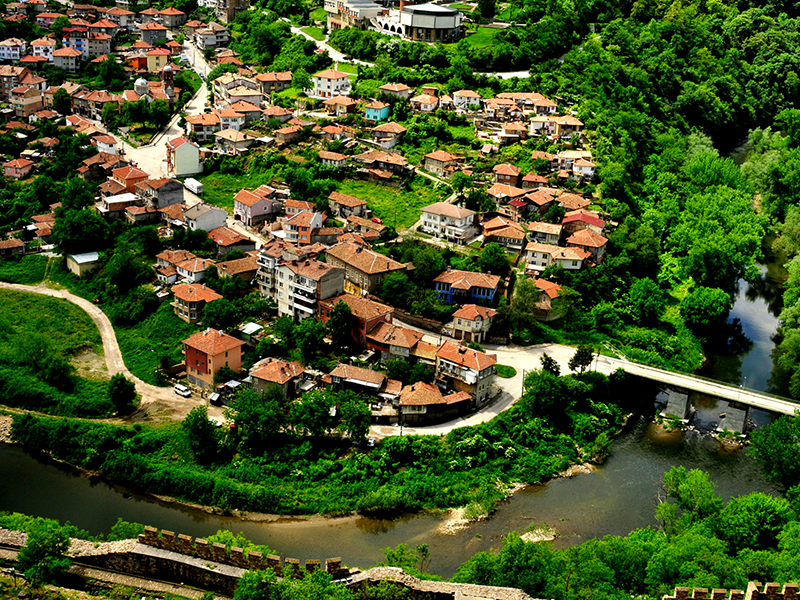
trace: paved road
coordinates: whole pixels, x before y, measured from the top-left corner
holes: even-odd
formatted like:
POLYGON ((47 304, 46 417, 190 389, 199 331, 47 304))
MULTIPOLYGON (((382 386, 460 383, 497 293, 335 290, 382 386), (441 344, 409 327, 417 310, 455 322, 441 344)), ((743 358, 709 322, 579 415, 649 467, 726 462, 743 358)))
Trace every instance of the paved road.
MULTIPOLYGON (((52 289, 43 285, 33 286, 0 282, 0 288, 43 295, 67 300, 81 308, 90 316, 100 332, 106 365, 110 376, 120 373, 135 383, 137 392, 141 397, 139 408, 131 417, 135 420, 180 419, 199 403, 197 399, 180 397, 169 387, 159 387, 148 384, 133 375, 125 365, 113 326, 103 311, 92 303, 63 289, 52 289)), ((212 406, 217 417, 216 411, 221 415, 221 411, 212 406)))

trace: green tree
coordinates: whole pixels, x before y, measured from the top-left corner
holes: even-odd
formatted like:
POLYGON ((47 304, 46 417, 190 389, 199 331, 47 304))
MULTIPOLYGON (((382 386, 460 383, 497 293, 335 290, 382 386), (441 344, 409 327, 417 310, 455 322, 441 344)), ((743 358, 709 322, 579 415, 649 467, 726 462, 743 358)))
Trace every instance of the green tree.
POLYGON ((752 444, 749 451, 761 465, 766 475, 772 480, 780 483, 786 487, 790 487, 800 483, 800 417, 796 416, 782 416, 772 423, 755 431, 752 436, 752 444))
POLYGON ((788 500, 761 493, 753 493, 748 495, 732 498, 721 512, 718 525, 719 537, 728 541, 733 552, 738 552, 745 548, 756 550, 770 550, 776 547, 779 535, 785 526, 796 517, 788 500))
POLYGON ((723 505, 722 499, 715 493, 716 485, 709 478, 708 473, 697 469, 687 470, 683 467, 674 467, 664 475, 664 486, 668 497, 674 499, 676 507, 683 511, 681 515, 674 510, 668 509, 663 502, 657 510, 658 519, 669 528, 679 532, 708 517, 718 514, 723 505))
POLYGON ((110 239, 110 229, 108 223, 94 210, 86 209, 82 210, 69 210, 61 212, 52 228, 51 239, 58 248, 59 252, 64 255, 102 250, 107 247, 110 239))
POLYGON ((371 420, 371 411, 367 402, 353 392, 348 391, 338 394, 338 403, 341 416, 339 427, 355 444, 365 439, 369 431, 371 420))
POLYGON ((644 325, 656 323, 665 310, 666 303, 663 291, 657 283, 651 279, 647 278, 643 278, 635 280, 631 287, 629 294, 633 315, 637 322, 644 325))
POLYGON ((496 13, 496 0, 478 0, 477 7, 477 11, 483 19, 490 19, 494 17, 496 13))
POLYGON ((582 373, 588 368, 590 367, 594 357, 594 352, 592 347, 587 345, 579 345, 574 355, 569 361, 568 366, 571 371, 578 371, 582 373))
POLYGON ((557 361, 550 356, 544 352, 540 359, 542 370, 551 374, 556 377, 560 377, 560 367, 557 361))
POLYGON ((509 273, 510 269, 510 265, 506 251, 498 244, 493 242, 486 245, 483 249, 479 257, 479 266, 482 272, 486 272, 503 277, 509 273))
POLYGON ((326 329, 324 325, 315 318, 306 318, 295 329, 296 346, 300 351, 304 364, 312 364, 321 353, 326 346, 324 340, 326 333, 326 329))
POLYGON ((413 286, 405 273, 400 271, 388 274, 384 279, 381 287, 380 294, 381 299, 390 305, 402 308, 407 308, 413 293, 413 286))
POLYGON ((238 581, 234 594, 234 600, 266 600, 271 597, 270 592, 270 586, 275 584, 277 580, 276 576, 272 570, 264 571, 246 571, 238 581))
POLYGON ((283 407, 284 400, 282 390, 278 385, 271 385, 265 391, 263 396, 253 389, 247 388, 237 393, 236 397, 231 403, 231 409, 226 411, 226 417, 232 420, 236 427, 241 443, 241 449, 253 456, 259 455, 275 444, 276 440, 286 424, 286 418, 283 407))
POLYGON ((18 555, 18 565, 32 585, 37 587, 42 584, 52 582, 69 569, 71 562, 65 555, 69 549, 71 541, 67 529, 51 521, 40 519, 28 530, 26 543, 21 549, 18 555))
POLYGON ((122 414, 131 410, 135 407, 137 398, 135 384, 119 372, 110 378, 107 388, 107 396, 109 400, 113 405, 118 413, 122 414))
POLYGON ((334 348, 340 349, 350 347, 353 342, 353 331, 356 321, 348 304, 343 301, 339 301, 334 307, 326 324, 326 328, 334 348))
POLYGON ((333 420, 331 416, 331 410, 335 403, 335 396, 326 390, 314 390, 305 394, 299 399, 292 403, 290 411, 290 420, 296 431, 304 435, 315 437, 321 437, 333 426, 333 420))
POLYGON ((725 321, 732 307, 732 300, 729 294, 718 288, 701 287, 696 288, 681 301, 680 308, 681 316, 690 327, 697 328, 703 328, 719 324, 725 321))
POLYGON ((70 94, 63 88, 58 88, 53 96, 53 109, 60 114, 64 116, 71 114, 72 110, 72 100, 70 94))
POLYGON ((63 36, 63 29, 71 27, 70 18, 63 16, 58 16, 53 22, 51 26, 51 30, 55 35, 57 40, 61 40, 63 36))
POLYGON ((165 100, 154 100, 149 106, 147 119, 155 128, 163 128, 168 124, 171 118, 171 115, 168 102, 165 100))
POLYGON ((209 420, 206 406, 195 406, 181 423, 181 430, 196 461, 201 464, 207 464, 216 460, 219 440, 216 427, 209 420))
POLYGON ((221 298, 210 302, 206 303, 203 313, 203 321, 205 325, 214 329, 223 330, 229 330, 237 326, 240 321, 240 313, 235 304, 225 298, 221 298))

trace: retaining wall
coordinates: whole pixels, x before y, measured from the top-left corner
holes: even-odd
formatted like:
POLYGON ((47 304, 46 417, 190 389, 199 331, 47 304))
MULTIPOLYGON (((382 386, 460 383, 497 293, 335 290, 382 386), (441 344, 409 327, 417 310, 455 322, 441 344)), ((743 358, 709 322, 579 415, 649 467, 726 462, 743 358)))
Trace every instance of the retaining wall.
POLYGON ((662 600, 800 600, 797 583, 788 583, 782 586, 777 583, 762 584, 758 582, 750 582, 746 591, 717 589, 709 590, 705 588, 695 588, 691 590, 684 587, 677 587, 672 595, 665 595, 662 600))

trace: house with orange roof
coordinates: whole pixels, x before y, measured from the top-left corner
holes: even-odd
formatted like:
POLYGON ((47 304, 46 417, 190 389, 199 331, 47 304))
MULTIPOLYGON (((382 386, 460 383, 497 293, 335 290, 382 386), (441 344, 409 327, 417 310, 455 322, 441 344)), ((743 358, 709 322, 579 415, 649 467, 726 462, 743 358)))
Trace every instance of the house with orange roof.
POLYGON ((147 179, 136 184, 136 192, 138 196, 145 200, 146 203, 156 209, 160 209, 169 206, 183 203, 184 199, 184 186, 180 181, 170 178, 158 178, 156 179, 147 179))
POLYGON ((456 342, 446 341, 440 347, 436 354, 436 385, 443 390, 454 390, 458 392, 468 392, 474 399, 476 405, 480 405, 492 398, 492 388, 498 356, 475 350, 456 342))
POLYGON ((399 396, 398 403, 401 422, 406 425, 413 425, 432 424, 456 418, 469 412, 472 405, 472 396, 467 391, 453 391, 444 395, 440 389, 435 385, 420 381, 403 387, 399 396))
POLYGON ((449 177, 458 165, 458 157, 444 151, 439 150, 429 153, 424 156, 424 168, 428 171, 440 177, 449 177))
POLYGON ((129 29, 133 26, 135 13, 123 8, 115 7, 106 12, 106 18, 120 27, 120 28, 129 29))
POLYGON ((0 60, 7 60, 15 62, 20 60, 25 55, 27 48, 26 41, 18 38, 8 38, 0 42, 0 60))
POLYGON ((336 306, 341 302, 348 306, 353 317, 351 335, 354 343, 362 346, 367 343, 367 335, 380 323, 391 324, 395 308, 366 298, 345 293, 318 302, 318 316, 324 325, 330 318, 336 306))
POLYGON ((27 86, 21 86, 11 90, 10 97, 10 102, 14 109, 16 116, 27 120, 31 115, 41 110, 43 106, 43 96, 41 91, 27 86))
POLYGON ((149 175, 145 172, 135 167, 128 166, 126 167, 118 168, 112 171, 112 179, 125 187, 125 191, 132 194, 136 192, 136 184, 149 178, 149 175))
POLYGON ((526 240, 526 231, 520 224, 508 218, 501 216, 497 216, 482 223, 482 228, 484 239, 484 243, 495 243, 508 248, 520 250, 524 245, 526 240))
POLYGON ((263 393, 271 386, 276 385, 281 388, 284 398, 290 398, 294 396, 297 389, 297 385, 302 379, 305 372, 305 367, 297 361, 285 361, 275 358, 268 358, 255 364, 249 374, 252 380, 252 386, 258 392, 263 393))
POLYGON ((200 159, 200 149, 198 145, 184 137, 178 137, 166 142, 167 160, 168 172, 177 177, 183 177, 194 174, 201 173, 204 166, 200 159))
POLYGON ((0 240, 0 257, 6 257, 14 255, 25 254, 25 244, 21 239, 13 238, 11 239, 6 239, 0 240))
POLYGON ((168 48, 155 48, 146 52, 147 62, 147 71, 150 73, 155 73, 162 69, 165 65, 169 64, 171 52, 168 48))
POLYGON ((177 285, 173 286, 172 291, 174 297, 173 306, 175 315, 185 322, 193 324, 202 320, 203 312, 206 304, 222 298, 223 297, 204 284, 190 283, 182 283, 177 285))
POLYGON ((452 304, 457 304, 485 302, 495 302, 501 280, 500 276, 475 272, 470 272, 449 268, 434 279, 434 290, 441 301, 452 304))
POLYGON ((44 57, 49 61, 53 61, 53 54, 56 48, 56 40, 48 37, 44 37, 33 40, 30 44, 30 48, 34 57, 44 57))
POLYGON ((53 59, 55 66, 60 68, 69 73, 76 73, 79 67, 82 55, 81 51, 68 47, 63 47, 53 52, 53 59))
POLYGON ((237 277, 249 283, 255 278, 258 270, 257 260, 253 255, 255 252, 251 250, 250 255, 242 258, 217 263, 217 275, 221 278, 237 277))
POLYGON ((387 119, 389 118, 391 106, 383 101, 374 100, 365 105, 364 109, 365 109, 364 119, 368 122, 376 123, 387 119))
POLYGON ((450 326, 453 338, 467 342, 475 342, 479 344, 487 340, 489 331, 494 319, 498 313, 496 310, 475 304, 465 304, 453 314, 453 320, 450 326))
POLYGON ((345 242, 336 244, 327 250, 326 259, 331 265, 345 269, 345 280, 344 291, 356 295, 363 295, 377 292, 386 276, 391 273, 407 270, 407 265, 402 263, 357 244, 345 242))
POLYGON ((342 294, 344 281, 344 269, 309 258, 304 259, 284 261, 276 267, 276 300, 278 304, 278 316, 288 316, 297 322, 318 314, 318 302, 342 294))
POLYGON ((476 107, 479 109, 481 105, 481 96, 477 92, 470 90, 460 90, 452 94, 453 102, 455 108, 463 110, 471 110, 476 107))
POLYGON ((312 78, 312 89, 308 91, 308 96, 319 98, 332 98, 338 96, 348 96, 351 90, 351 85, 348 73, 332 69, 328 69, 315 74, 312 78))
POLYGON ((322 227, 324 220, 323 214, 315 212, 305 212, 305 211, 293 215, 286 220, 284 224, 284 229, 286 232, 286 239, 291 243, 301 246, 306 246, 312 244, 312 232, 322 227))
POLYGON ((324 100, 323 104, 326 108, 327 113, 332 116, 342 116, 354 112, 358 102, 348 96, 335 96, 324 100))
POLYGON ((265 185, 263 185, 254 190, 241 189, 234 198, 234 219, 240 220, 245 226, 253 226, 276 216, 281 210, 281 203, 275 192, 275 189, 265 185))
POLYGON ((494 199, 498 206, 507 204, 512 200, 526 195, 527 191, 512 185, 496 183, 486 190, 488 195, 494 199))
POLYGON ((337 192, 333 192, 328 196, 331 214, 342 218, 346 218, 353 215, 365 218, 367 210, 367 202, 358 198, 337 192))
POLYGON ((268 95, 274 92, 279 92, 291 87, 292 79, 292 74, 289 70, 285 72, 272 72, 260 73, 254 76, 254 80, 260 84, 262 93, 268 95))
POLYGON ((223 257, 234 250, 239 250, 245 253, 255 251, 255 242, 243 236, 234 230, 226 226, 222 226, 215 229, 208 231, 208 238, 214 242, 217 246, 217 254, 219 258, 223 257))
POLYGON ((409 361, 416 362, 421 361, 427 364, 434 365, 436 346, 424 342, 422 333, 394 323, 382 321, 372 328, 366 336, 366 346, 370 349, 380 352, 381 362, 399 358, 409 361))
POLYGON ((185 118, 186 122, 187 134, 191 133, 195 133, 199 142, 203 143, 213 139, 213 134, 221 129, 221 122, 219 116, 213 113, 204 113, 196 115, 190 115, 185 118))
POLYGON ((321 150, 318 154, 321 162, 323 165, 341 169, 346 167, 347 163, 347 156, 340 153, 321 150))
POLYGON ((437 97, 429 94, 421 94, 411 98, 409 102, 413 110, 421 112, 434 112, 438 106, 439 100, 437 97))
POLYGON ((349 389, 359 393, 371 396, 377 396, 383 392, 390 381, 384 373, 370 369, 339 363, 336 367, 330 374, 330 378, 333 386, 342 389, 349 389))
POLYGON ((531 273, 538 273, 553 265, 557 265, 566 270, 580 270, 587 259, 591 258, 591 254, 581 247, 564 247, 536 242, 529 242, 525 248, 526 272, 531 273))
POLYGON ((159 41, 166 40, 167 33, 168 29, 164 26, 158 23, 152 22, 137 24, 142 41, 152 45, 159 41))
POLYGON ((19 158, 3 164, 5 177, 18 180, 25 179, 34 167, 34 162, 28 159, 23 158, 19 158))
POLYGON ((189 382, 202 388, 214 388, 214 377, 221 368, 226 367, 237 373, 241 370, 242 348, 246 343, 220 331, 209 328, 191 336, 183 341, 185 357, 186 372, 189 382))
POLYGON ((160 16, 163 24, 170 29, 174 29, 182 25, 187 22, 187 14, 173 7, 169 7, 158 12, 160 16))
POLYGON ((380 145, 382 148, 387 150, 399 144, 402 140, 403 135, 407 132, 407 129, 398 123, 391 121, 377 126, 371 129, 373 141, 380 145))
POLYGON ((495 165, 493 168, 494 183, 504 184, 512 186, 518 186, 520 182, 520 176, 521 172, 519 168, 514 165, 503 163, 504 164, 495 165))
POLYGON ((193 257, 175 265, 178 277, 182 280, 191 283, 197 283, 205 279, 206 270, 211 266, 217 264, 212 260, 203 258, 193 257))
POLYGON ((568 237, 566 241, 566 246, 583 249, 590 254, 593 261, 597 264, 601 263, 606 253, 607 243, 608 240, 602 235, 595 232, 590 229, 582 229, 568 237))
POLYGON ((403 99, 409 99, 413 94, 413 89, 405 84, 399 83, 388 83, 390 84, 385 84, 379 87, 379 91, 382 93, 403 99))

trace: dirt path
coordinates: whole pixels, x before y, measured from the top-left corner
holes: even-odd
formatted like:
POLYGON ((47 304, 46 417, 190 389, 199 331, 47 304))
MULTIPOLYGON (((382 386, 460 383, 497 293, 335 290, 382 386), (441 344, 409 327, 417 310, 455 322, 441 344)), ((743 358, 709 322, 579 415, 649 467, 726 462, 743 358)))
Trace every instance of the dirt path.
POLYGON ((198 404, 198 400, 179 397, 171 388, 162 388, 148 384, 133 375, 125 365, 113 326, 109 319, 101 309, 92 303, 63 289, 53 289, 41 285, 33 286, 0 282, 0 289, 31 293, 67 300, 84 310, 91 318, 99 330, 102 339, 105 361, 110 376, 120 373, 135 383, 137 392, 141 395, 141 402, 137 410, 129 417, 133 421, 148 421, 172 419, 180 419, 198 404))

